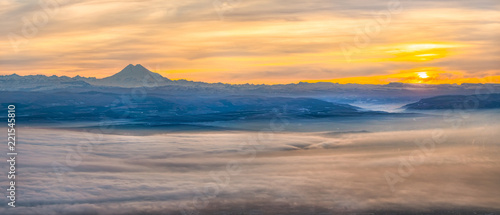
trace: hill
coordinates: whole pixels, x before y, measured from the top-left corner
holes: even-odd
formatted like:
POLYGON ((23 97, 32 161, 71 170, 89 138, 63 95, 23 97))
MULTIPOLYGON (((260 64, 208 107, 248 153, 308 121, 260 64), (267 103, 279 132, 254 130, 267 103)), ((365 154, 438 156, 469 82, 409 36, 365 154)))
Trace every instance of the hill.
POLYGON ((429 98, 421 99, 420 101, 402 106, 408 110, 428 110, 451 109, 487 109, 500 108, 500 94, 480 94, 478 95, 454 95, 438 96, 429 98))

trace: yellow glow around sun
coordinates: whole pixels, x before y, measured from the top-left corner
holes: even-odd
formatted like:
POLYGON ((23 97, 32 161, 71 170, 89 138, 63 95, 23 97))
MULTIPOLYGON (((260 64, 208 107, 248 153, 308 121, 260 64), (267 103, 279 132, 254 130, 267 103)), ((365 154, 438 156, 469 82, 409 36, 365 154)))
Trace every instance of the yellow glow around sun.
POLYGON ((315 83, 318 82, 329 82, 343 84, 357 83, 360 84, 387 84, 391 82, 397 82, 415 84, 450 84, 473 83, 498 83, 500 76, 491 76, 480 78, 470 77, 466 77, 464 71, 447 71, 442 68, 434 67, 420 67, 402 71, 395 71, 392 74, 373 76, 340 78, 327 80, 310 80, 305 82, 315 83))
POLYGON ((429 74, 428 76, 427 72, 419 72, 417 73, 420 78, 424 79, 429 78, 429 74))

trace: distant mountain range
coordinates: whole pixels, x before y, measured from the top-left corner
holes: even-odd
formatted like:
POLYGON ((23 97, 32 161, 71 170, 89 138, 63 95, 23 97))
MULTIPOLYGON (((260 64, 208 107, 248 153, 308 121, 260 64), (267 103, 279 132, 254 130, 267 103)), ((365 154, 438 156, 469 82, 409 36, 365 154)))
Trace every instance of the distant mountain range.
POLYGON ((5 109, 8 104, 14 104, 19 111, 17 115, 19 121, 30 122, 62 122, 73 121, 77 122, 109 120, 126 120, 132 123, 146 123, 152 125, 224 121, 270 119, 277 115, 288 118, 320 118, 346 116, 353 116, 378 114, 382 112, 364 111, 357 107, 345 104, 334 103, 310 98, 264 97, 249 96, 191 97, 152 94, 140 99, 128 98, 121 94, 90 91, 92 92, 5 92, 0 96, 2 101, 8 101, 8 103, 2 103, 0 109, 5 109))
MULTIPOLYGON (((428 97, 443 95, 465 95, 474 94, 478 89, 487 85, 479 84, 443 85, 408 84, 400 83, 392 83, 384 85, 340 84, 326 82, 318 83, 306 83, 271 85, 240 84, 236 85, 217 83, 209 83, 180 80, 173 81, 158 74, 150 71, 139 64, 135 65, 130 64, 114 75, 102 79, 81 77, 53 76, 36 75, 20 76, 15 74, 11 75, 0 76, 0 91, 44 91, 65 90, 82 92, 87 91, 111 91, 116 92, 121 90, 115 88, 153 88, 168 93, 176 94, 217 95, 221 94, 230 95, 235 94, 242 95, 262 95, 312 97, 331 101, 347 103, 381 103, 394 102, 407 103, 428 97)), ((488 88, 500 93, 500 84, 488 84, 488 88)))
POLYGON ((451 109, 485 109, 500 108, 500 94, 478 94, 476 95, 452 95, 440 96, 422 99, 420 101, 406 105, 403 108, 410 110, 428 110, 451 109))
MULTIPOLYGON (((0 102, 2 106, 14 103, 24 110, 25 116, 32 120, 41 119, 82 119, 95 120, 104 116, 113 119, 129 118, 133 120, 142 120, 168 122, 200 122, 266 118, 276 109, 287 109, 289 117, 308 118, 384 114, 373 110, 390 111, 387 106, 402 107, 409 110, 440 109, 452 108, 456 103, 460 103, 470 95, 474 95, 479 92, 488 93, 500 92, 500 85, 494 84, 429 85, 394 83, 383 85, 342 84, 330 83, 306 83, 270 85, 207 83, 182 80, 171 80, 148 70, 139 64, 135 65, 130 64, 114 75, 102 79, 79 77, 31 75, 27 76, 12 75, 0 76, 0 102), (463 95, 461 96, 444 96, 446 95, 463 95)), ((478 108, 500 108, 499 95, 492 95, 489 101, 481 101, 478 108)))

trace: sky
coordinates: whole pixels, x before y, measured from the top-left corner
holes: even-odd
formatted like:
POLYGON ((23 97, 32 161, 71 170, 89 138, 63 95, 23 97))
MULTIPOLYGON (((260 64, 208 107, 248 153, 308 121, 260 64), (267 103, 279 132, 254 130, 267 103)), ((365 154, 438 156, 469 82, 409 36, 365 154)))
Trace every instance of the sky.
POLYGON ((194 0, 174 1, 144 0, 140 1, 90 0, 86 1, 54 0, 31 1, 25 0, 1 0, 0 8, 0 74, 78 76, 103 78, 115 74, 129 64, 141 64, 152 71, 174 80, 183 79, 208 82, 268 84, 298 83, 298 81, 371 84, 385 84, 392 82, 437 84, 487 83, 500 83, 500 0, 429 0, 413 1, 409 0, 351 1, 329 0, 194 0))

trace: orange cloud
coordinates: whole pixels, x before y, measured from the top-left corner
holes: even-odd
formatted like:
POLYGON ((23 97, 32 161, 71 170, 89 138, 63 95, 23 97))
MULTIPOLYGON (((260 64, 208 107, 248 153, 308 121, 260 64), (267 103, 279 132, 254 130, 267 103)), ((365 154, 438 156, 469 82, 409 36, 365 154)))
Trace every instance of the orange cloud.
MULTIPOLYGON (((479 82, 481 78, 497 75, 500 49, 497 38, 500 27, 496 21, 500 19, 496 5, 478 7, 471 3, 464 2, 430 3, 424 8, 417 5, 404 3, 402 13, 392 15, 390 22, 364 47, 353 53, 352 62, 347 62, 339 44, 352 41, 356 30, 375 20, 369 14, 387 6, 385 2, 373 2, 351 1, 332 5, 330 1, 322 0, 307 2, 276 0, 258 0, 239 3, 235 9, 225 12, 223 22, 212 3, 189 0, 174 3, 157 0, 131 1, 90 0, 84 1, 67 2, 49 22, 15 54, 9 42, 0 43, 0 76, 15 73, 22 75, 39 74, 95 77, 102 78, 117 73, 127 64, 158 65, 159 69, 152 69, 171 79, 185 79, 208 82, 285 84, 298 82, 302 80, 336 80, 347 83, 385 83, 389 81, 398 81, 417 83, 479 82), (450 71, 460 71, 462 76, 446 80, 450 71), (441 68, 427 71, 421 77, 414 68, 431 68, 441 68)), ((22 36, 23 17, 30 18, 40 8, 36 1, 16 2, 0 8, 0 18, 4 27, 0 29, 0 35, 7 35, 12 32, 22 36)))

